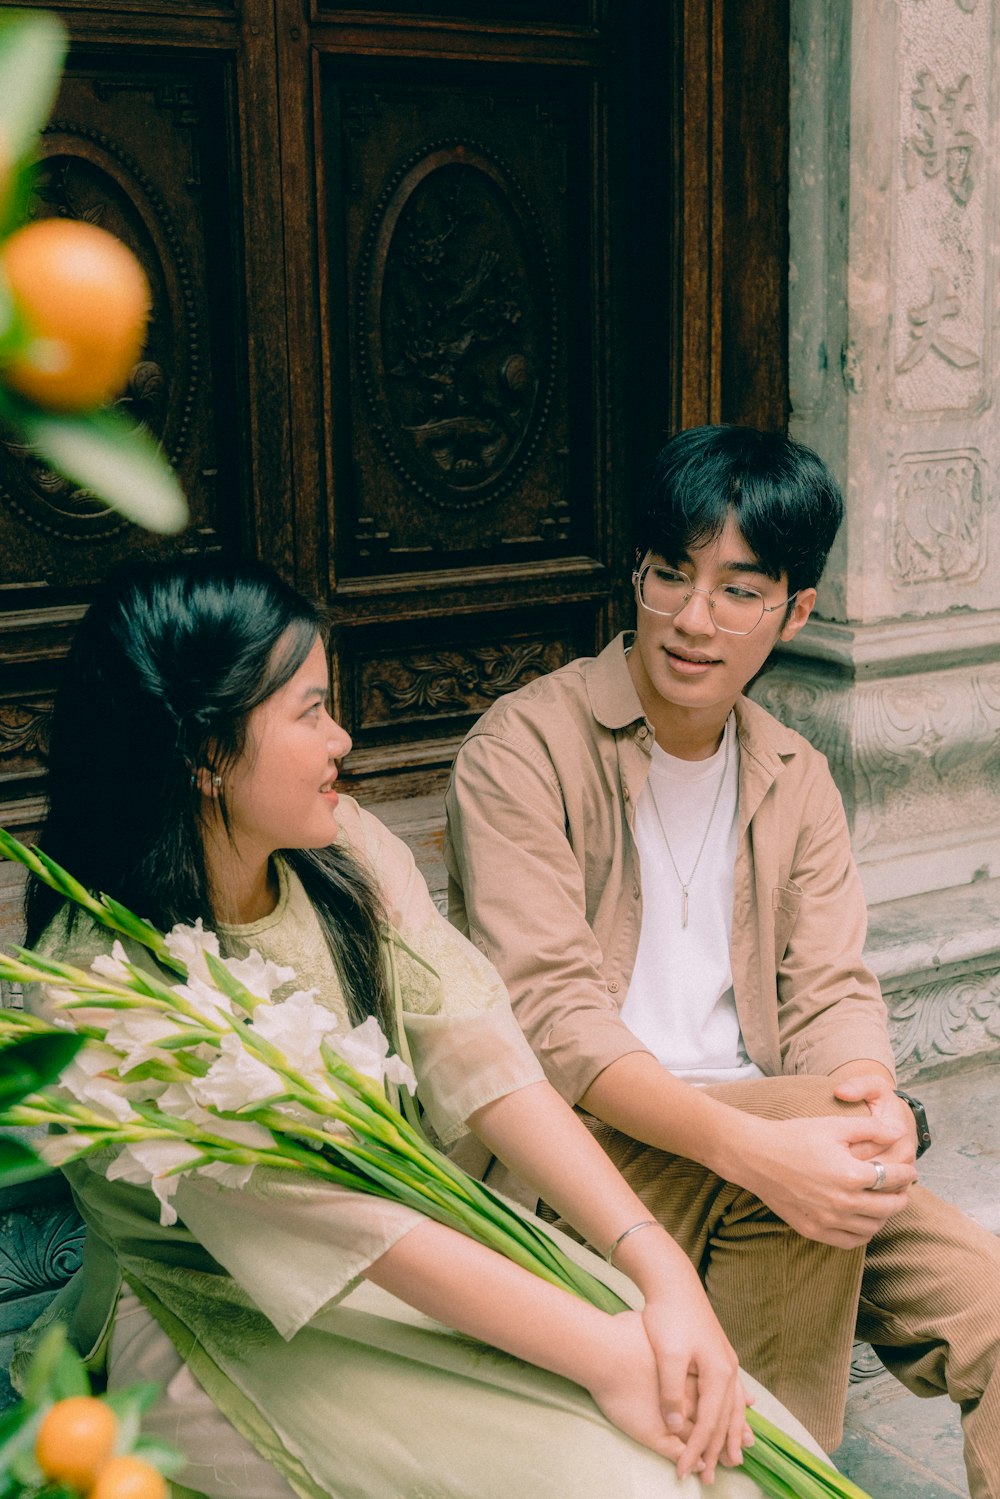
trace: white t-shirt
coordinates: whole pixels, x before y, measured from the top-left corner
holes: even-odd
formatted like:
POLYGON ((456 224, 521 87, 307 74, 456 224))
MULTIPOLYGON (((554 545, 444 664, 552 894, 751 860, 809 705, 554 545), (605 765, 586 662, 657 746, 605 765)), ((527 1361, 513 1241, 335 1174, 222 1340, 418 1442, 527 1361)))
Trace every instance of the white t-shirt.
POLYGON ((730 714, 719 750, 707 760, 689 761, 670 756, 654 743, 648 780, 636 808, 635 830, 642 875, 643 917, 634 972, 621 1013, 623 1021, 672 1073, 697 1086, 764 1076, 744 1050, 733 994, 730 949, 737 835, 739 752, 734 717, 730 714), (687 925, 683 924, 682 882, 688 882, 687 925))

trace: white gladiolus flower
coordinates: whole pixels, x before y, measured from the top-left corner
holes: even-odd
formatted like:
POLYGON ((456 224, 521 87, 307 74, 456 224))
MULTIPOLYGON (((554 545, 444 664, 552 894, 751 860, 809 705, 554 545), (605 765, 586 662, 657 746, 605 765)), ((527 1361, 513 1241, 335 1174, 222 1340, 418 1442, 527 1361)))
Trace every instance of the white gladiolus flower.
MULTIPOLYGON (((61 1029, 71 1030, 83 1022, 79 1019, 80 1011, 74 1011, 75 1018, 64 1011, 61 1006, 77 1003, 78 995, 74 992, 53 984, 42 985, 43 1003, 34 1005, 35 1012, 49 1023, 61 1029)), ((109 1010, 87 1010, 88 1017, 110 1015, 109 1010)))
POLYGON ((71 1160, 80 1152, 90 1147, 95 1143, 91 1136, 75 1132, 49 1135, 37 1144, 37 1152, 50 1167, 58 1169, 71 1160))
POLYGON ((175 925, 165 937, 165 944, 171 956, 184 964, 188 971, 189 977, 194 976, 207 983, 211 982, 204 956, 207 951, 217 958, 220 954, 217 934, 204 929, 202 919, 198 918, 193 926, 175 925))
POLYGON ((244 1165, 215 1161, 198 1169, 196 1175, 209 1177, 216 1180, 223 1186, 236 1189, 243 1188, 256 1168, 254 1164, 244 1165))
POLYGON ((316 1000, 316 990, 296 991, 282 1003, 259 1006, 254 1013, 251 1029, 283 1053, 291 1068, 308 1073, 311 1082, 324 1078, 325 1068, 320 1051, 321 1041, 339 1030, 339 1018, 316 1000))
POLYGON ((387 1079, 407 1088, 412 1095, 416 1090, 416 1079, 411 1069, 397 1055, 389 1056, 389 1043, 374 1017, 369 1016, 363 1023, 345 1034, 338 1036, 334 1051, 359 1072, 380 1083, 387 1079))
POLYGON ((232 1003, 214 984, 210 979, 191 974, 186 984, 172 986, 174 991, 185 999, 207 1020, 214 1025, 218 1025, 220 1015, 232 1015, 234 1011, 232 1003))
POLYGON ((256 949, 251 949, 245 959, 227 958, 223 960, 228 971, 255 996, 265 1001, 269 1001, 274 990, 295 978, 294 968, 277 964, 270 960, 265 960, 256 949))
POLYGON ((92 1042, 81 1050, 62 1072, 59 1082, 78 1102, 93 1106, 120 1122, 127 1122, 137 1117, 129 1100, 126 1087, 116 1075, 120 1059, 116 1051, 97 1042, 92 1042))
POLYGON ((155 1139, 128 1144, 106 1172, 107 1180, 121 1180, 134 1185, 150 1185, 160 1204, 160 1226, 169 1226, 177 1222, 177 1213, 170 1200, 176 1191, 179 1179, 178 1175, 166 1175, 178 1167, 193 1166, 202 1156, 197 1148, 181 1141, 155 1139))
POLYGON ((93 973, 117 983, 129 984, 131 976, 126 966, 128 958, 122 943, 116 939, 113 945, 111 954, 101 954, 94 958, 90 966, 93 973))
POLYGON ((176 1034, 180 1028, 172 1017, 156 1011, 135 1009, 112 1012, 113 1017, 107 1027, 104 1040, 119 1054, 119 1070, 128 1071, 151 1059, 169 1060, 169 1053, 159 1048, 157 1043, 176 1034))
POLYGON ((168 1086, 157 1100, 157 1107, 163 1114, 195 1124, 216 1136, 253 1149, 273 1149, 275 1140, 268 1129, 251 1121, 223 1118, 203 1107, 193 1093, 191 1083, 175 1083, 168 1086))
POLYGON ((248 1104, 259 1104, 269 1098, 283 1094, 287 1091, 287 1085, 279 1075, 247 1051, 240 1036, 234 1033, 222 1037, 220 1044, 220 1055, 203 1078, 193 1080, 190 1087, 197 1101, 204 1105, 227 1111, 235 1111, 248 1104))

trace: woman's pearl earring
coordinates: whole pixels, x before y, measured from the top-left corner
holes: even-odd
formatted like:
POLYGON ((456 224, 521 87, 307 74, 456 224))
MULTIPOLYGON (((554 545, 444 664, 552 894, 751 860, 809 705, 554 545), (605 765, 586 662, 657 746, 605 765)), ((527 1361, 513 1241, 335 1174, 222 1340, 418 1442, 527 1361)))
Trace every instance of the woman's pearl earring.
POLYGON ((213 773, 212 778, 212 786, 217 789, 222 787, 222 777, 217 773, 213 773))

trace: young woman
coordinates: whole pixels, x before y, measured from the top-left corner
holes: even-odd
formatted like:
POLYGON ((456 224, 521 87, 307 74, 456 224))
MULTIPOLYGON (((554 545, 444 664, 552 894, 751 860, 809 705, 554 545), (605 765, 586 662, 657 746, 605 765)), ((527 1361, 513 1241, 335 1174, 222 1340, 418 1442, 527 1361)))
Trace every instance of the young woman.
MULTIPOLYGON (((328 670, 319 614, 266 568, 185 561, 133 564, 106 586, 79 629, 54 718, 50 814, 40 845, 90 887, 110 892, 162 928, 201 917, 233 953, 251 948, 295 968, 299 986, 315 986, 331 1008, 355 1022, 374 1012, 390 1037, 395 1029, 385 948, 391 942, 422 1107, 446 1146, 470 1129, 599 1249, 615 1245, 616 1274, 591 1255, 587 1262, 643 1308, 612 1317, 539 1280, 496 1254, 400 1205, 258 1171, 239 1193, 200 1177, 180 1182, 177 1225, 162 1228, 151 1190, 106 1178, 107 1159, 77 1163, 68 1173, 89 1229, 85 1262, 68 1298, 78 1343, 97 1360, 104 1352, 111 1386, 151 1376, 165 1385, 154 1423, 188 1458, 181 1480, 205 1495, 350 1497, 358 1499, 490 1499, 515 1489, 541 1499, 670 1495, 695 1473, 722 1493, 757 1491, 734 1467, 746 1440, 744 1376, 688 1259, 648 1214, 541 1072, 514 1021, 495 971, 439 916, 405 846, 335 786, 351 738, 328 713, 328 670)), ((28 942, 84 964, 106 944, 103 935, 38 883, 28 890, 28 942)), ((805 1439, 789 1415, 777 1419, 805 1439)))

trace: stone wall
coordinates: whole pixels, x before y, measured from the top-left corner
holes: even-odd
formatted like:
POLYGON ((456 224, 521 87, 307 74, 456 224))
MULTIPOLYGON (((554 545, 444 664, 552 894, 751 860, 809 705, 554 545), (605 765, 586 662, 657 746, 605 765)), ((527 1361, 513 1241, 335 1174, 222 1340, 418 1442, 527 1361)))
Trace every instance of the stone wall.
POLYGON ((871 903, 1000 877, 1000 568, 997 564, 1000 428, 994 407, 999 375, 997 19, 988 0, 792 0, 790 352, 792 432, 828 459, 844 486, 849 513, 819 593, 818 617, 759 685, 757 696, 827 752, 847 805, 857 857, 871 903))

